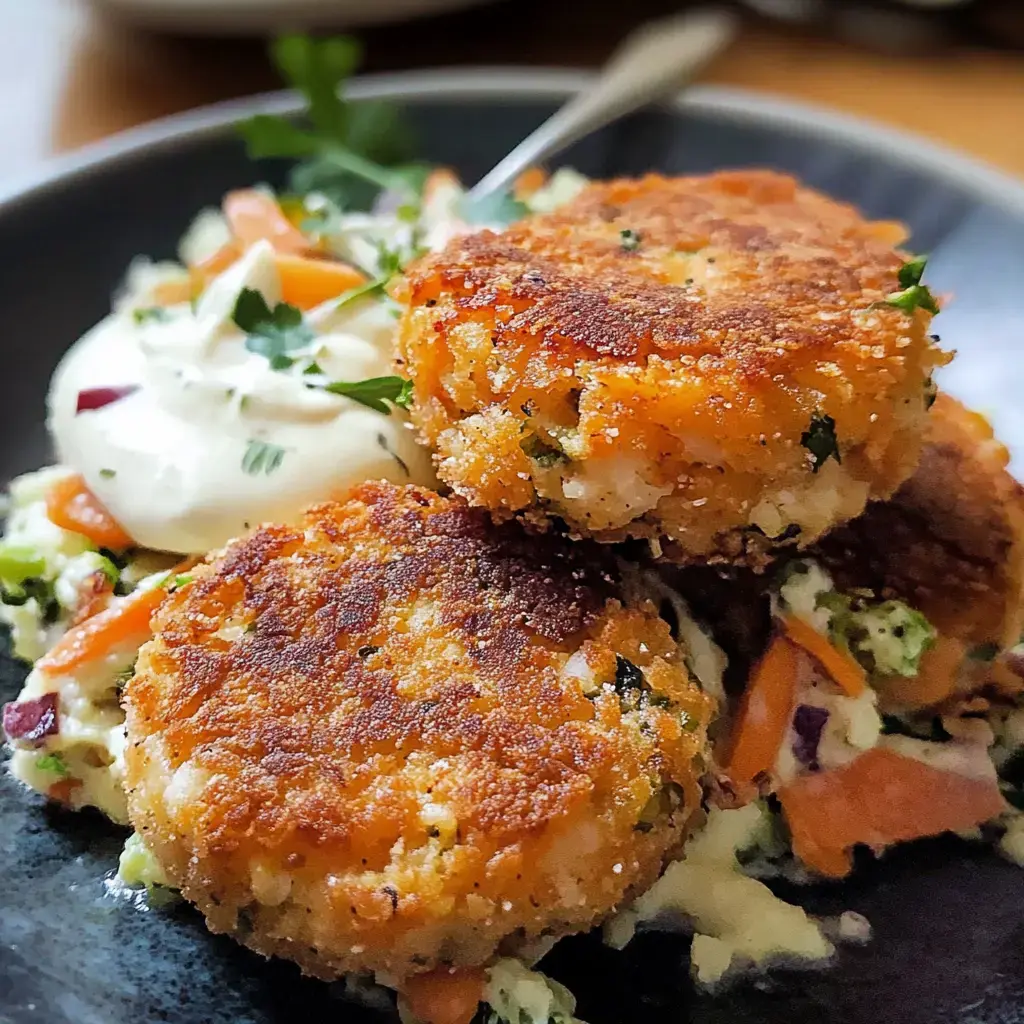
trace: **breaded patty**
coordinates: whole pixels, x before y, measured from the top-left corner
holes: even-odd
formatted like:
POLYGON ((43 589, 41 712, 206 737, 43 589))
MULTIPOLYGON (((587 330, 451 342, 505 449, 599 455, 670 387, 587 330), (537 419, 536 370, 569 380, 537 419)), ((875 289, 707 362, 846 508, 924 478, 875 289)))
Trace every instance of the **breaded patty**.
POLYGON ((228 932, 257 951, 289 957, 318 977, 373 970, 395 980, 440 964, 477 965, 539 939, 587 928, 657 876, 666 856, 677 848, 698 801, 711 702, 693 683, 667 625, 650 603, 624 604, 605 548, 524 534, 517 523, 495 526, 485 512, 426 490, 380 483, 361 486, 345 502, 315 506, 298 527, 267 526, 232 544, 165 603, 125 693, 129 742, 126 767, 131 818, 174 883, 203 911, 212 930, 228 932))
POLYGON ((502 517, 517 513, 537 521, 559 516, 576 533, 611 542, 627 536, 658 538, 679 558, 750 560, 782 538, 810 542, 833 525, 859 514, 868 499, 888 496, 913 471, 925 425, 929 374, 945 358, 928 337, 929 312, 883 304, 902 287, 898 273, 907 256, 894 248, 905 234, 897 224, 866 222, 854 211, 773 172, 741 171, 686 178, 650 177, 593 184, 556 212, 527 218, 503 232, 468 235, 414 264, 396 293, 407 305, 399 333, 400 369, 415 381, 413 417, 426 444, 435 447, 439 476, 467 499, 502 517))
POLYGON ((1000 648, 1016 644, 1024 627, 1024 490, 1006 469, 1010 457, 1005 447, 994 439, 989 423, 946 394, 938 395, 931 417, 927 440, 917 472, 887 502, 870 505, 863 516, 832 533, 820 543, 814 555, 827 566, 841 588, 866 587, 881 595, 900 598, 925 614, 941 633, 970 645, 993 644, 1000 648))

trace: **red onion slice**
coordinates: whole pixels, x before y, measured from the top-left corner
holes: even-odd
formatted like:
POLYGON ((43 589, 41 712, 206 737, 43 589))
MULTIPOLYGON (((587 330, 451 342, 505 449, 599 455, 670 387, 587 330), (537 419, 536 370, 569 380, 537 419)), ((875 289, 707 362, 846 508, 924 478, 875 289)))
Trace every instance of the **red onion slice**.
POLYGON ((95 411, 126 397, 139 390, 140 385, 134 384, 129 385, 98 387, 83 390, 78 393, 76 405, 76 414, 86 411, 95 411))
POLYGON ((2 722, 4 731, 10 739, 28 743, 35 746, 40 746, 45 737, 59 734, 58 705, 58 696, 54 693, 46 693, 39 697, 7 704, 3 706, 2 722))
POLYGON ((793 752, 798 761, 808 767, 814 769, 818 768, 817 755, 821 736, 830 714, 827 709, 811 705, 799 705, 794 715, 793 726, 795 737, 793 744, 793 752))

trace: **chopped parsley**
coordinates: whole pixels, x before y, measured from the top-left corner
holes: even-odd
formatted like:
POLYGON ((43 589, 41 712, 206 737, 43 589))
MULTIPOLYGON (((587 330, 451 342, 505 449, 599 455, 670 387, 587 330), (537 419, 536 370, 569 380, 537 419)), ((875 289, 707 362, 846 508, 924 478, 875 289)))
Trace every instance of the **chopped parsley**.
POLYGON ((616 655, 616 671, 614 687, 617 693, 624 696, 628 691, 643 690, 648 688, 643 672, 633 663, 620 655, 616 655))
POLYGON ((135 325, 141 325, 151 322, 161 323, 166 322, 170 319, 170 315, 166 309, 162 307, 149 307, 147 308, 138 308, 133 310, 132 315, 135 325))
POLYGON ((100 468, 99 473, 100 477, 104 479, 113 479, 116 475, 116 471, 112 469, 108 468, 100 468))
POLYGON ((620 233, 620 245, 623 250, 629 252, 636 251, 639 247, 641 243, 642 237, 639 232, 632 229, 623 229, 620 233))
POLYGON ((837 463, 841 463, 841 457, 836 436, 834 419, 830 415, 816 413, 812 416, 808 430, 801 435, 801 444, 810 454, 813 472, 817 473, 825 462, 830 458, 834 458, 837 463))
POLYGON ((410 148, 410 140, 394 106, 380 101, 350 104, 343 98, 344 84, 358 66, 361 55, 359 44, 350 37, 314 38, 295 34, 280 36, 271 46, 271 57, 284 78, 306 99, 305 125, 300 125, 285 117, 259 114, 238 125, 251 158, 285 158, 299 161, 291 172, 291 188, 298 193, 321 192, 341 208, 367 210, 378 192, 387 188, 401 193, 405 205, 417 204, 428 169, 422 164, 404 162, 410 148))
POLYGON ((269 475, 279 468, 285 455, 285 449, 280 446, 252 438, 249 442, 241 463, 242 470, 249 475, 269 475))
POLYGON ((273 370, 288 369, 295 361, 286 353, 308 346, 316 336, 304 322, 302 311, 287 303, 277 303, 272 310, 263 295, 256 289, 242 288, 232 314, 232 321, 247 334, 245 346, 248 350, 267 358, 273 370))
POLYGON ((37 758, 35 764, 37 770, 52 773, 62 779, 70 777, 70 772, 62 755, 58 752, 41 755, 37 758))
POLYGON ((398 376, 383 376, 354 382, 333 381, 323 385, 323 389, 330 393, 345 396, 385 415, 389 415, 391 410, 386 403, 402 408, 408 408, 412 400, 412 381, 398 376))
POLYGON ((542 468, 549 468, 567 460, 567 456, 558 448, 548 444, 535 435, 530 435, 521 444, 521 448, 530 459, 542 468))
POLYGON ((920 283, 927 264, 927 258, 923 256, 915 256, 903 264, 898 271, 898 281, 901 290, 891 293, 880 303, 874 305, 885 305, 900 309, 908 314, 912 314, 916 308, 921 308, 932 314, 937 314, 940 310, 937 302, 928 287, 920 283))

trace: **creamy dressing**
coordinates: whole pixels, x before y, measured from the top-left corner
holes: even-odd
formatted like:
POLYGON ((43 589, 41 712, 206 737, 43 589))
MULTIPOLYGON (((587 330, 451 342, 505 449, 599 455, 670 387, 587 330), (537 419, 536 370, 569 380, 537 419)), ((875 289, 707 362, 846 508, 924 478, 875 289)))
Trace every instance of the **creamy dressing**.
POLYGON ((230 319, 242 288, 258 289, 272 308, 281 298, 280 285, 270 245, 260 242, 211 283, 194 307, 183 303, 139 324, 129 308, 113 313, 82 338, 65 356, 51 384, 48 421, 62 463, 74 468, 138 544, 149 548, 187 553, 207 552, 261 521, 292 522, 307 504, 344 494, 352 485, 376 479, 433 485, 430 455, 416 443, 403 413, 381 414, 351 399, 309 385, 334 380, 354 381, 390 374, 395 315, 393 304, 373 295, 339 305, 337 299, 306 313, 305 323, 316 335, 308 347, 288 352, 298 361, 288 370, 273 370, 268 359, 245 348, 246 335, 230 319), (78 394, 93 388, 135 386, 135 391, 98 409, 76 413, 78 394), (243 461, 252 443, 276 446, 284 451, 276 468, 243 469, 243 461), (324 371, 322 376, 303 373, 313 360, 324 371))

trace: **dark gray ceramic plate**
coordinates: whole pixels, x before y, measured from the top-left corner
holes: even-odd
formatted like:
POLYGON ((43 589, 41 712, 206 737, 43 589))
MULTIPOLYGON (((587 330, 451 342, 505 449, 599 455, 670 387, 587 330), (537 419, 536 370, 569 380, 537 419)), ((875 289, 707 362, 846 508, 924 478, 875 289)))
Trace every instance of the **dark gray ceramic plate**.
MULTIPOLYGON (((817 913, 862 910, 875 925, 875 940, 865 948, 842 950, 832 970, 777 974, 714 997, 694 994, 686 980, 685 939, 649 934, 617 954, 588 937, 562 942, 543 966, 578 993, 580 1015, 593 1024, 633 1021, 714 1024, 875 1024, 1024 1023, 1024 873, 979 848, 951 840, 919 844, 865 867, 850 883, 804 891, 798 897, 817 913)), ((631 118, 579 144, 564 160, 593 176, 763 165, 790 171, 832 195, 854 202, 872 217, 903 219, 912 227, 914 249, 933 252, 930 282, 956 299, 937 324, 945 342, 961 354, 941 383, 990 415, 1019 458, 1024 456, 1024 188, 951 153, 879 128, 751 95, 700 89, 680 106, 631 118)), ((264 962, 225 939, 211 937, 188 908, 143 912, 107 898, 102 880, 114 865, 124 835, 98 819, 48 808, 4 779, 0 784, 0 1020, 9 1024, 271 1024, 385 1020, 345 1002, 341 988, 303 979, 290 964, 264 962)), ((0 474, 5 480, 48 459, 42 406, 49 374, 66 346, 107 311, 109 297, 134 254, 169 256, 193 213, 232 187, 280 177, 282 167, 250 165, 228 126, 254 109, 293 109, 294 98, 277 96, 202 112, 132 133, 55 165, 50 176, 0 197, 0 303, 8 381, 0 411, 0 474)), ((572 73, 461 72, 365 79, 352 92, 361 97, 388 95, 406 102, 425 159, 456 166, 469 181, 480 174, 586 79, 572 73)), ((13 698, 20 673, 10 661, 0 667, 0 700, 13 698)))

